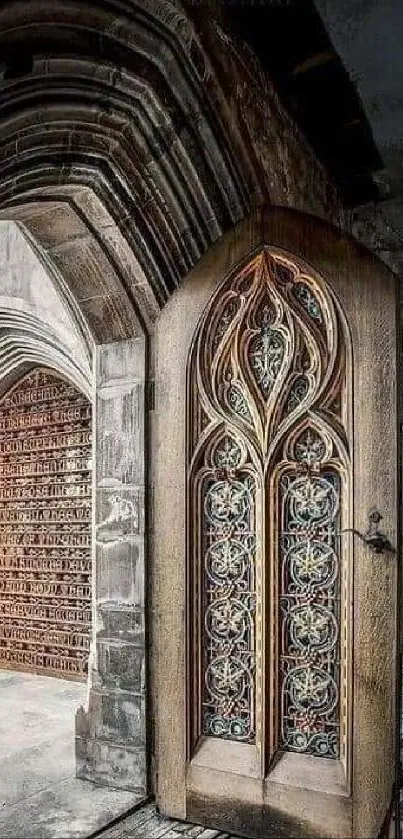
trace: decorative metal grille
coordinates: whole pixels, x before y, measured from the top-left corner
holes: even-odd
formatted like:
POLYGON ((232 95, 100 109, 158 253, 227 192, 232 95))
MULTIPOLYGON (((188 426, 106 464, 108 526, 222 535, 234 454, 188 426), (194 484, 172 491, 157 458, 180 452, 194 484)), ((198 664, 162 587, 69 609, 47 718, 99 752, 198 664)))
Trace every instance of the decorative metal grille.
POLYGON ((348 492, 349 464, 345 426, 346 396, 346 356, 341 315, 324 285, 283 254, 264 250, 236 275, 226 280, 214 295, 199 325, 189 362, 188 463, 188 553, 193 636, 191 680, 194 712, 193 745, 202 733, 247 742, 261 742, 261 720, 265 719, 270 755, 278 748, 337 758, 340 747, 340 679, 346 651, 340 640, 341 602, 346 602, 346 576, 342 570, 339 539, 344 496, 348 492), (267 685, 276 685, 276 695, 267 696, 267 685))
POLYGON ((253 702, 254 646, 254 564, 253 559, 255 547, 255 483, 249 474, 238 473, 235 479, 230 473, 242 464, 242 451, 235 441, 226 436, 213 450, 213 460, 217 468, 216 476, 207 475, 203 483, 203 552, 205 564, 204 573, 204 611, 205 631, 204 664, 203 726, 205 734, 249 741, 254 735, 253 702))
POLYGON ((87 667, 91 618, 91 406, 87 399, 72 385, 49 371, 37 369, 24 377, 0 400, 0 667, 27 670, 72 678, 83 678, 87 667))
MULTIPOLYGON (((339 524, 340 479, 336 471, 325 471, 319 476, 283 476, 281 483, 281 500, 282 504, 280 612, 281 640, 280 648, 281 688, 281 743, 284 748, 326 757, 339 757, 339 659, 340 583, 339 560, 337 552, 337 535, 339 524)), ((313 448, 306 449, 307 457, 320 458, 322 441, 317 437, 313 448)))

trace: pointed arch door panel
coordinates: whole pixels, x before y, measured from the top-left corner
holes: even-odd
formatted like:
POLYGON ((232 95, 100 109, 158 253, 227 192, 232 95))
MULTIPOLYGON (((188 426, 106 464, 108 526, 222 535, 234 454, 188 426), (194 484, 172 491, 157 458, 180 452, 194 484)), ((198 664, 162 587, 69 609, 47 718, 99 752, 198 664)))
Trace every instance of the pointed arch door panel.
POLYGON ((282 210, 253 218, 223 240, 200 264, 163 310, 156 334, 155 571, 152 596, 154 609, 157 797, 160 809, 170 815, 253 836, 377 836, 391 802, 394 762, 397 561, 392 556, 377 558, 351 532, 366 530, 369 509, 380 508, 385 532, 396 546, 398 514, 397 383, 397 292, 394 277, 368 254, 320 223, 282 210), (171 680, 165 665, 171 659, 179 679, 171 680))
POLYGON ((204 735, 258 745, 264 773, 278 749, 336 759, 347 751, 341 727, 343 684, 350 654, 342 640, 342 616, 347 610, 349 563, 339 537, 340 529, 349 527, 348 512, 342 515, 343 501, 351 494, 350 443, 347 427, 351 371, 347 368, 348 332, 340 309, 321 283, 284 255, 265 248, 219 287, 208 306, 197 333, 188 369, 189 414, 188 495, 189 517, 188 547, 190 592, 195 630, 190 661, 196 663, 196 672, 190 675, 193 714, 192 751, 204 735))

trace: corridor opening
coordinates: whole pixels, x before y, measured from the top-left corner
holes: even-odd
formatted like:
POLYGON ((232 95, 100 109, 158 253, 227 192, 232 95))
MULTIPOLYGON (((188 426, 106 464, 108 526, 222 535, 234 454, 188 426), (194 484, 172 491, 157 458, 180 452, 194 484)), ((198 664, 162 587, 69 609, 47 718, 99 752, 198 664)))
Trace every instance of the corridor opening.
POLYGON ((88 836, 131 807, 134 797, 129 793, 100 787, 76 777, 75 740, 75 716, 78 708, 86 703, 88 668, 92 626, 92 406, 90 400, 72 382, 49 367, 37 366, 25 371, 0 396, 0 738, 2 743, 0 835, 12 839, 25 836, 28 822, 31 837, 88 836))

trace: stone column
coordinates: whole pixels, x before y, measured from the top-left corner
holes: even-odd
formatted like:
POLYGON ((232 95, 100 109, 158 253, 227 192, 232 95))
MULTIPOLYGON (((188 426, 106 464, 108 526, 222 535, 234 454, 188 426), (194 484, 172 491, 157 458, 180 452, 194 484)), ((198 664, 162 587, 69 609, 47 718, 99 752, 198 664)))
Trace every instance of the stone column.
POLYGON ((98 346, 95 353, 94 482, 93 582, 93 649, 90 655, 88 709, 80 708, 76 716, 76 752, 77 776, 101 784, 142 794, 147 792, 146 768, 145 611, 144 573, 145 551, 144 492, 145 477, 144 454, 145 339, 141 338, 98 346))

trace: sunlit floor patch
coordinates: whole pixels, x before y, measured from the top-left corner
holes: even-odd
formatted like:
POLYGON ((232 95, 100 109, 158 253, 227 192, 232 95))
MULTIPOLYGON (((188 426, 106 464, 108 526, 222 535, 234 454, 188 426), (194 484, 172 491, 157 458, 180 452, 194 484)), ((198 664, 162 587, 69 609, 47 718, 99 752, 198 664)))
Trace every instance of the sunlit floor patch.
POLYGON ((75 778, 75 713, 78 707, 86 702, 86 685, 54 678, 0 670, 0 836, 4 839, 78 839, 89 836, 135 805, 138 799, 131 793, 104 788, 75 778))

